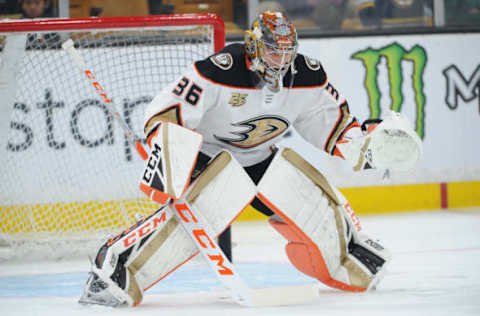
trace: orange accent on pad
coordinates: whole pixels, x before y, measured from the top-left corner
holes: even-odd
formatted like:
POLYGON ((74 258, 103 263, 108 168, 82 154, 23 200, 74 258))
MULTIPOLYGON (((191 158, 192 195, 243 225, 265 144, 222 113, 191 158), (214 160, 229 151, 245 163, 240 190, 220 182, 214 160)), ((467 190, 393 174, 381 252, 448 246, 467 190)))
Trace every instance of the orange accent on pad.
POLYGON ((164 204, 168 202, 168 199, 173 198, 173 197, 163 192, 156 190, 153 188, 149 186, 142 183, 141 182, 139 186, 141 191, 145 193, 150 199, 160 204, 164 204))
MULTIPOLYGON (((151 148, 152 144, 151 146, 152 139, 158 134, 158 128, 154 133, 150 134, 148 138, 147 139, 147 143, 150 148, 151 148)), ((144 160, 148 159, 148 154, 147 156, 144 160)))
POLYGON ((300 235, 299 235, 285 223, 270 219, 268 223, 276 229, 283 237, 289 241, 285 248, 287 255, 291 262, 298 270, 307 275, 314 278, 319 279, 322 274, 328 274, 328 271, 321 271, 322 267, 317 265, 322 259, 317 257, 318 252, 311 251, 307 245, 309 243, 300 235))
POLYGON ((291 220, 261 193, 258 193, 258 198, 286 223, 279 222, 271 219, 269 223, 284 237, 290 242, 286 247, 287 254, 291 262, 299 271, 317 279, 328 286, 346 291, 359 292, 364 292, 367 288, 359 288, 334 279, 331 276, 321 253, 317 245, 291 220))

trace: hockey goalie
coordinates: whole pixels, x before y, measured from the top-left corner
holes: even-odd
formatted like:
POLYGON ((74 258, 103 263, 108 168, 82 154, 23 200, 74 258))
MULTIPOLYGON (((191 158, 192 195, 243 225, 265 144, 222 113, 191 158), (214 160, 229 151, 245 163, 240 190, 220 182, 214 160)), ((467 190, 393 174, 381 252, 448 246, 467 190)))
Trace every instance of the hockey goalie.
MULTIPOLYGON (((108 241, 99 249, 80 303, 137 306, 147 289, 167 276, 198 253, 198 249, 170 210, 174 204, 170 202, 181 198, 188 202, 216 236, 222 233, 249 204, 269 217, 268 223, 286 239, 286 252, 290 261, 298 270, 328 286, 344 291, 361 292, 374 289, 383 276, 390 257, 389 251, 377 240, 365 234, 347 200, 323 175, 295 150, 276 145, 291 127, 310 143, 332 155, 342 158, 356 170, 371 168, 409 169, 420 157, 422 144, 403 116, 393 113, 382 120, 367 121, 360 125, 350 111, 347 101, 331 84, 320 62, 298 53, 297 33, 293 25, 283 13, 268 11, 259 15, 245 34, 245 43, 228 45, 219 53, 194 63, 174 82, 159 93, 147 108, 144 129, 150 149, 150 155, 141 177, 140 189, 162 206, 156 212, 108 241)), ((195 215, 184 213, 190 219, 195 221, 195 215)))

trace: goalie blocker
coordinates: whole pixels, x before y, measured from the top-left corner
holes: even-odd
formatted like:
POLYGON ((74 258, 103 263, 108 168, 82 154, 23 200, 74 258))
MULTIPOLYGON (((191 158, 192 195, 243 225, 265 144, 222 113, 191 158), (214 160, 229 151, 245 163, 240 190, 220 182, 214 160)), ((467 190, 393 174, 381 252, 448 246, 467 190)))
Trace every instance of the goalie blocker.
MULTIPOLYGON (((276 214, 270 218, 269 223, 288 240, 286 251, 291 262, 298 270, 332 287, 349 291, 364 291, 375 287, 384 274, 386 265, 390 259, 390 254, 381 244, 361 232, 358 220, 345 199, 318 171, 291 149, 279 149, 256 187, 240 164, 226 151, 215 157, 181 196, 194 208, 217 236, 228 226, 253 199, 255 195, 276 214), (235 178, 235 186, 230 182, 235 178)), ((170 206, 164 206, 154 214, 103 245, 96 258, 81 302, 117 306, 123 304, 136 305, 141 302, 144 291, 182 265, 198 253, 192 241, 171 213, 170 206)), ((199 135, 174 124, 163 124, 173 140, 179 132, 185 141, 176 143, 176 151, 168 151, 170 161, 177 161, 185 157, 183 145, 194 143, 199 135)), ((161 192, 161 187, 152 187, 143 183, 145 188, 153 188, 148 196, 153 197, 152 191, 161 192)), ((195 154, 185 158, 191 164, 197 159, 195 154)), ((154 137, 151 142, 163 142, 166 138, 154 137)), ((180 177, 172 174, 163 174, 163 178, 180 177)), ((189 183, 185 176, 176 183, 189 183)), ((187 163, 183 163, 184 168, 192 170, 187 163)), ((182 191, 181 184, 176 192, 182 191)), ((157 167, 155 173, 161 172, 157 167)))

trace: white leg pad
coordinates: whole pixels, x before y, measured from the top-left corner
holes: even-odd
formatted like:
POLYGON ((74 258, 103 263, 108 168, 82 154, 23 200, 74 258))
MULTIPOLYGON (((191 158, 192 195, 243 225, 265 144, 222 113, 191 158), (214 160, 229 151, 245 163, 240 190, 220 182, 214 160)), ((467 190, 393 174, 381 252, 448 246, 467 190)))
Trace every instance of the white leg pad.
MULTIPOLYGON (((283 148, 278 151, 265 174, 258 185, 259 198, 273 210, 286 225, 282 228, 279 222, 273 226, 294 244, 304 244, 310 251, 304 252, 300 246, 298 254, 310 253, 310 260, 316 260, 312 264, 313 273, 306 273, 317 278, 327 285, 344 290, 355 291, 363 291, 367 289, 375 276, 349 252, 348 247, 353 234, 356 230, 344 207, 346 201, 343 196, 337 196, 338 191, 330 185, 323 175, 291 149, 283 148), (292 241, 288 236, 295 236, 292 241)), ((303 258, 295 258, 295 251, 290 251, 289 256, 293 264, 300 262, 296 267, 305 265, 303 258)))
MULTIPOLYGON (((138 305, 142 300, 143 292, 168 275, 199 252, 193 242, 172 213, 170 205, 135 227, 126 231, 112 241, 103 246, 96 260, 101 262, 94 267, 93 271, 110 285, 110 292, 118 301, 127 303, 131 305, 138 305), (125 278, 112 277, 122 274, 125 278), (114 281, 122 278, 122 282, 114 281)), ((212 161, 186 192, 185 199, 199 214, 209 226, 210 230, 217 236, 226 229, 229 225, 253 199, 256 194, 255 186, 241 165, 227 152, 222 152, 212 161)))
MULTIPOLYGON (((222 152, 207 168, 192 185, 186 193, 186 199, 210 227, 211 231, 217 236, 226 229, 229 225, 253 199, 256 193, 256 189, 253 183, 240 164, 227 152, 222 152)), ((152 247, 149 259, 135 272, 135 277, 142 288, 147 289, 166 276, 177 267, 181 265, 190 258, 198 253, 198 251, 188 235, 174 217, 171 218, 173 228, 165 241, 158 247, 152 247)), ((131 264, 135 262, 134 257, 131 264)))

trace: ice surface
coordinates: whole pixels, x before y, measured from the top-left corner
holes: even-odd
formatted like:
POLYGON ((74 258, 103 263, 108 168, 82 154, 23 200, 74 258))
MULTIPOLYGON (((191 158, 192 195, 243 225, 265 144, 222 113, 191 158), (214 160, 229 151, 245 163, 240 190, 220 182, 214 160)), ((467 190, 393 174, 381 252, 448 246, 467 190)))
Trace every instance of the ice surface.
MULTIPOLYGON (((88 259, 57 262, 10 262, 0 264, 0 315, 47 315, 51 316, 80 315, 98 316, 105 315, 133 315, 137 316, 158 315, 317 315, 367 315, 371 316, 398 315, 447 315, 451 316, 480 315, 480 209, 462 209, 454 211, 434 211, 396 215, 362 217, 362 225, 365 232, 383 241, 393 254, 393 260, 389 268, 389 272, 374 292, 357 294, 341 292, 321 285, 319 299, 309 304, 277 307, 248 308, 237 305, 229 297, 201 259, 197 259, 181 268, 146 292, 143 303, 139 307, 116 309, 98 306, 81 306, 77 302, 83 288, 89 266, 88 259)), ((303 275, 290 265, 283 250, 284 240, 264 222, 242 222, 234 224, 232 235, 234 244, 234 261, 240 274, 250 287, 257 288, 279 285, 309 284, 315 281, 303 275)))

